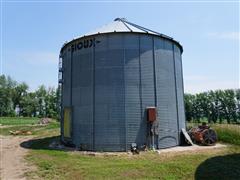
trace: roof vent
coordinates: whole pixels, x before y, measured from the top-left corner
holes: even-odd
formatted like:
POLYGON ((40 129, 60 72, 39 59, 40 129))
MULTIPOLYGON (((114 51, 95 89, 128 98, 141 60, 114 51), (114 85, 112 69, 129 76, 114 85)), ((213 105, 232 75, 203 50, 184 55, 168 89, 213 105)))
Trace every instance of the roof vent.
POLYGON ((113 20, 115 21, 126 21, 126 18, 117 18, 115 19, 113 20))

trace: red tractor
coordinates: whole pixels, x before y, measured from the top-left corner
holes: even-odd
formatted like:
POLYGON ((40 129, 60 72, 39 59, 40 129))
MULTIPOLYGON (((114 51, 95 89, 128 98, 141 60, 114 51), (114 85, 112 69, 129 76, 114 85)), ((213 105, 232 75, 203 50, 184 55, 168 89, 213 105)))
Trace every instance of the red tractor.
POLYGON ((198 144, 207 145, 214 145, 217 141, 217 135, 215 131, 209 127, 206 123, 201 123, 203 124, 197 127, 194 127, 189 130, 188 133, 194 143, 198 144))

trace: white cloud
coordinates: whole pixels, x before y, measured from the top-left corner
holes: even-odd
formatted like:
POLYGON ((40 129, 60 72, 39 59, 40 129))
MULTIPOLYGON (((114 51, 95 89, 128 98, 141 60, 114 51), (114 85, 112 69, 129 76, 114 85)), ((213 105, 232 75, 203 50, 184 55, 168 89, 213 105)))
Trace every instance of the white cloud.
POLYGON ((240 40, 240 32, 210 32, 212 33, 208 33, 207 36, 213 38, 221 39, 236 40, 240 40))
POLYGON ((192 75, 194 76, 185 76, 184 79, 184 86, 185 92, 189 93, 193 93, 205 92, 210 90, 225 89, 235 89, 239 88, 239 83, 237 78, 232 80, 222 80, 221 78, 217 79, 213 77, 203 76, 196 76, 192 75))
POLYGON ((16 54, 17 58, 18 59, 22 61, 24 61, 32 65, 50 65, 57 64, 58 60, 58 55, 57 53, 47 52, 28 52, 30 53, 26 53, 16 54))

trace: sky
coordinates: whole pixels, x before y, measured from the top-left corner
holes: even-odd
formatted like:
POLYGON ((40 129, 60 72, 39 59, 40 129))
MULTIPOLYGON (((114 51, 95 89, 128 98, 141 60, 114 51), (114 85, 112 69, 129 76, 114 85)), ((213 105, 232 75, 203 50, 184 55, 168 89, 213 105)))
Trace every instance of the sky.
POLYGON ((172 37, 182 44, 184 51, 182 55, 183 65, 184 87, 186 93, 196 93, 210 90, 236 88, 239 88, 239 44, 240 40, 239 25, 239 11, 240 3, 236 1, 213 1, 209 2, 191 1, 175 1, 169 2, 165 1, 159 2, 154 1, 148 2, 122 2, 103 2, 53 1, 20 1, 1 0, 1 39, 0 48, 1 57, 0 66, 1 74, 8 75, 20 82, 26 82, 29 86, 31 92, 36 89, 41 85, 57 87, 58 63, 58 58, 60 49, 65 41, 69 41, 76 37, 84 34, 112 21, 118 17, 124 17, 129 21, 142 26, 167 35, 172 37))

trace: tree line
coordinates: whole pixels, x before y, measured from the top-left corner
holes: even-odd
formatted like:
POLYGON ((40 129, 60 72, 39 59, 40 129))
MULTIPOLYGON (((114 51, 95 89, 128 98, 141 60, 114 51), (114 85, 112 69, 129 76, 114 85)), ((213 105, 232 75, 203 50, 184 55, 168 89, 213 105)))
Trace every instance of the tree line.
MULTIPOLYGON (((36 90, 34 92, 30 92, 27 83, 19 83, 14 80, 9 76, 1 75, 0 78, 0 116, 12 116, 35 117, 40 117, 59 118, 59 90, 56 88, 47 88, 42 85, 36 90)), ((240 123, 240 89, 235 90, 231 89, 227 90, 222 90, 210 91, 201 93, 193 94, 184 94, 186 121, 196 121, 200 122, 206 120, 210 123, 221 123, 225 122, 230 123, 240 123)))
POLYGON ((0 116, 12 116, 35 117, 41 117, 58 118, 59 110, 58 100, 59 98, 59 93, 58 89, 52 88, 46 88, 45 86, 41 85, 37 90, 33 92, 29 92, 29 86, 25 83, 19 83, 14 80, 9 76, 1 75, 0 78, 0 116))
POLYGON ((200 93, 194 94, 196 95, 190 94, 185 94, 184 96, 185 106, 186 120, 189 121, 195 121, 200 122, 203 120, 207 120, 209 124, 210 123, 221 123, 225 122, 230 123, 235 123, 239 124, 240 122, 240 89, 232 90, 234 89, 230 89, 226 90, 219 90, 211 91, 200 93))

